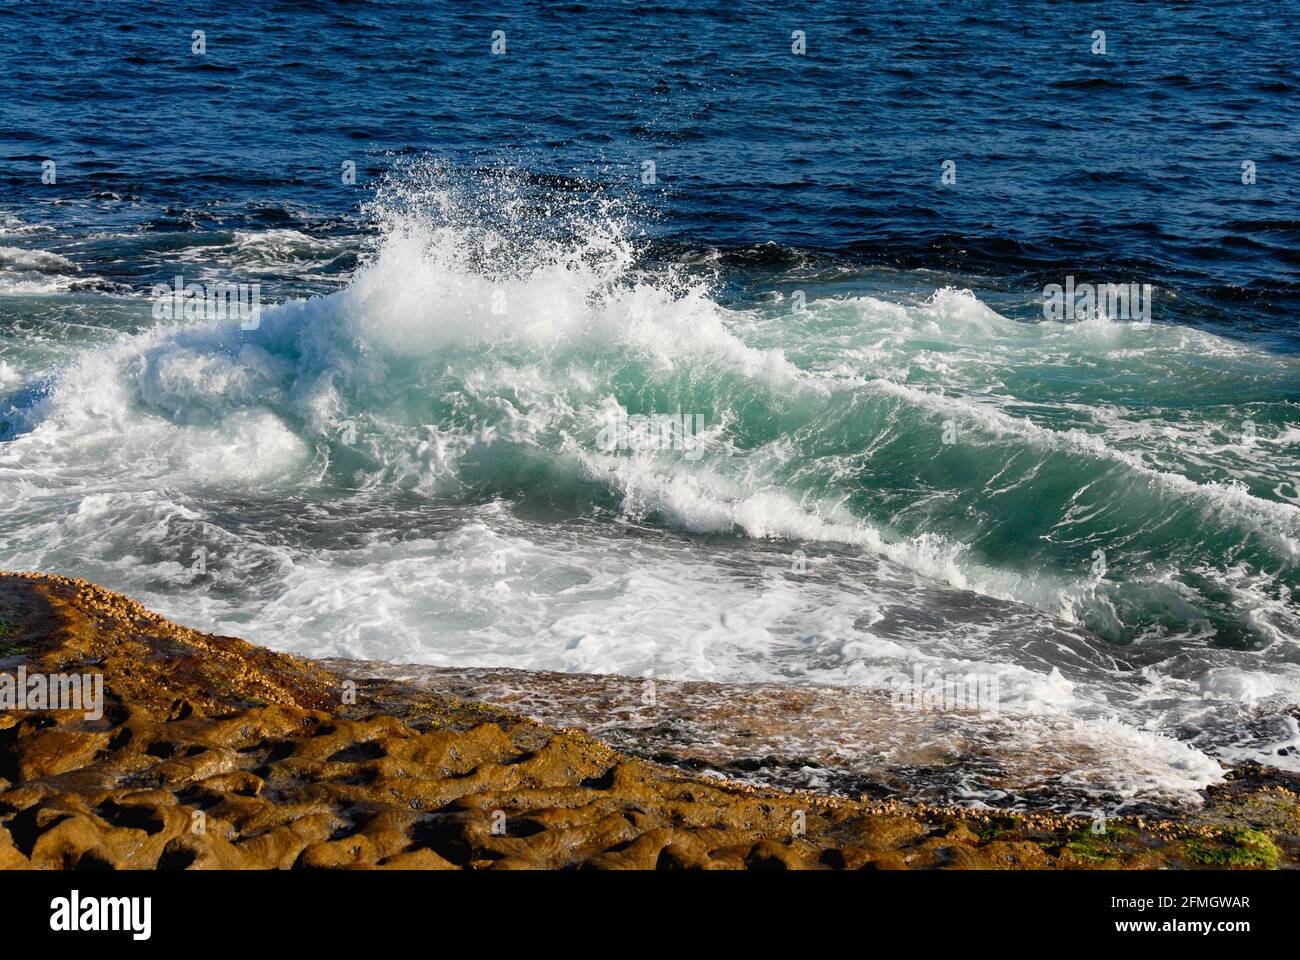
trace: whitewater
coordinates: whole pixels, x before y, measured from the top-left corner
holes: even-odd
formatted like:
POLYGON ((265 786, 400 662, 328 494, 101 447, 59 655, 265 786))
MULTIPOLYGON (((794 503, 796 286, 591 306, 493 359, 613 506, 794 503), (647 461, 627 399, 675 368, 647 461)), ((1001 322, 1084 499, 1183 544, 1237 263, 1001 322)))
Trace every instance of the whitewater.
MULTIPOLYGON (((1144 327, 1100 315, 1072 324, 1032 317, 1032 290, 997 305, 919 271, 846 278, 790 270, 741 295, 687 265, 648 255, 625 211, 605 202, 541 204, 498 181, 490 193, 406 180, 379 191, 356 269, 338 291, 266 306, 256 330, 225 320, 153 323, 147 297, 99 283, 69 259, 31 246, 0 249, 0 304, 33 311, 0 358, 0 567, 74 574, 122 591, 182 623, 309 656, 751 683, 809 683, 878 691, 917 668, 997 677, 999 717, 940 720, 908 739, 996 736, 1026 752, 1082 743, 1099 760, 1082 787, 1098 796, 1186 801, 1223 776, 1219 761, 1257 760, 1300 771, 1300 607, 1300 359, 1160 317, 1175 292, 1155 290, 1156 323, 1144 327), (698 449, 609 448, 598 440, 625 417, 696 416, 698 449), (99 320, 56 336, 39 320, 40 297, 72 296, 99 320)), ((310 276, 342 250, 294 231, 242 232, 220 251, 252 276, 295 268, 310 276)), ((989 800, 967 783, 961 801, 989 800)))

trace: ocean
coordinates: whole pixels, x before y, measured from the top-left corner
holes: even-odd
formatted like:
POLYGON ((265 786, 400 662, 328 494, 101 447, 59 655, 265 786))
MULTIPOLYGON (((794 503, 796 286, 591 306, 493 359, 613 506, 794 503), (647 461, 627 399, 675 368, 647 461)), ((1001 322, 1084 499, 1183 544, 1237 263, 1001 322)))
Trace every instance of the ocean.
POLYGON ((1300 771, 1300 187, 1299 6, 1208 3, 505 4, 180 2, 0 6, 0 568, 72 574, 126 593, 183 624, 303 655, 699 682, 801 686, 917 708, 906 724, 877 724, 851 748, 884 770, 900 755, 1018 758, 1015 790, 977 764, 937 779, 939 801, 1007 805, 1183 803, 1247 760, 1300 771), (925 694, 972 691, 976 703, 925 694))

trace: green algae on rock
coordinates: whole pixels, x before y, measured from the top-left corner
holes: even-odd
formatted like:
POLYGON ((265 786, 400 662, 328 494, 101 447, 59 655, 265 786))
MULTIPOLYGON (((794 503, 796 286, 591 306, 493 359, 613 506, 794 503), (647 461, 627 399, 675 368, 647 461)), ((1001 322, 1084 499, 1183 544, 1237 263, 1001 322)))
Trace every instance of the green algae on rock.
POLYGON ((1298 806, 1294 780, 1262 768, 1246 769, 1208 792, 1204 807, 1172 819, 1115 818, 1093 833, 1089 821, 1052 814, 959 809, 786 791, 706 777, 620 752, 587 731, 550 726, 459 693, 465 684, 418 684, 364 674, 365 665, 326 666, 175 625, 122 596, 78 580, 32 574, 0 575, 0 619, 8 625, 2 670, 99 671, 104 677, 106 709, 97 720, 69 710, 0 712, 0 868, 115 868, 680 869, 1133 868, 1178 867, 1264 868, 1296 865, 1298 806))

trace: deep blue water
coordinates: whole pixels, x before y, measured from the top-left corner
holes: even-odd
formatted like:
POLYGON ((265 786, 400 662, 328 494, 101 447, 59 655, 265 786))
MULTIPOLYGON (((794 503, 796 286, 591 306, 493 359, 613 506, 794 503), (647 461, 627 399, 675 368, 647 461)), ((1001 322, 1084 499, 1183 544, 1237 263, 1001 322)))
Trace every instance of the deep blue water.
POLYGON ((128 3, 0 3, 0 207, 71 233, 129 226, 154 239, 99 253, 96 275, 135 286, 154 277, 175 233, 282 227, 319 233, 351 228, 371 179, 390 167, 392 154, 430 153, 468 168, 514 164, 553 190, 600 187, 644 201, 643 228, 669 251, 720 249, 738 272, 814 252, 834 261, 950 270, 1034 288, 1068 274, 1176 287, 1179 313, 1291 338, 1300 279, 1300 77, 1295 54, 1300 8, 1296 3, 901 3, 553 4, 182 2, 128 3), (340 163, 351 158, 359 167, 356 187, 340 185, 340 163), (41 160, 57 161, 58 186, 41 184, 41 160), (206 55, 191 54, 191 30, 206 31, 206 55), (956 161, 956 184, 940 184, 942 161, 956 161), (506 32, 506 55, 491 55, 492 31, 506 32), (657 184, 640 183, 644 160, 656 162, 657 184), (806 55, 791 53, 793 30, 806 32, 806 55), (1106 31, 1106 55, 1091 53, 1094 30, 1106 31), (1242 161, 1256 162, 1256 184, 1242 184, 1242 161))
POLYGON ((834 742, 886 781, 930 782, 943 798, 1003 804, 1185 799, 1222 776, 1220 761, 1254 760, 1300 770, 1300 170, 1300 3, 429 4, 412 2, 0 3, 0 569, 36 569, 91 578, 188 624, 308 655, 741 682, 826 683, 879 692, 924 668, 999 682, 994 715, 884 718, 866 746, 834 742), (267 307, 259 325, 159 318, 151 288, 180 274, 188 281, 256 281, 267 307), (1151 284, 1152 325, 1113 316, 1044 320, 1044 287, 1077 282, 1151 284), (657 415, 690 417, 695 447, 605 445, 611 424, 657 415))

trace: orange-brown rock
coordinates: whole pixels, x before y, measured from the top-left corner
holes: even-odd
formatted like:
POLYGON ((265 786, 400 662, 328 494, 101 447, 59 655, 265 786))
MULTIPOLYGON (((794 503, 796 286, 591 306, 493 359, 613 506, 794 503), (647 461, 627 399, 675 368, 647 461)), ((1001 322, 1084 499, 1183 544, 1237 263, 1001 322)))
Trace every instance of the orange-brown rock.
MULTIPOLYGON (((314 663, 177 626, 119 595, 83 582, 52 576, 0 574, 1 672, 103 673, 106 701, 102 718, 72 710, 0 711, 0 868, 437 869, 827 869, 1116 867, 1191 864, 1192 842, 1225 849, 1236 823, 1124 824, 1106 841, 1084 837, 1088 824, 1057 816, 1015 817, 764 790, 705 778, 623 755, 582 731, 554 729, 493 707, 377 679, 361 683, 353 703, 340 676, 314 663)), ((1295 795, 1271 784, 1267 788, 1275 819, 1295 813, 1295 795)), ((1294 830, 1275 824, 1271 833, 1285 862, 1294 862, 1294 830)))

